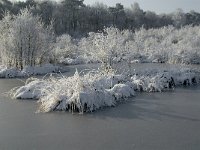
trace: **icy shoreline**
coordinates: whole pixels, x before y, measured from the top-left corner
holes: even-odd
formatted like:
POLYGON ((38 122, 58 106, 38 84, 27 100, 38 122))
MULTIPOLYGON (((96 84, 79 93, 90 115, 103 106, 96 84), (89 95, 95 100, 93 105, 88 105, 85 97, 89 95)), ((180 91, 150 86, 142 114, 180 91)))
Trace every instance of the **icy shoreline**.
POLYGON ((81 76, 76 70, 74 76, 68 77, 63 76, 59 78, 51 77, 47 79, 40 79, 32 78, 28 79, 26 84, 22 87, 13 89, 10 93, 13 98, 20 99, 37 99, 39 106, 38 112, 63 111, 75 111, 80 113, 87 112, 91 112, 103 107, 107 107, 114 106, 119 102, 127 100, 127 98, 133 97, 135 94, 135 92, 161 92, 166 90, 173 89, 178 86, 187 86, 200 83, 200 72, 194 69, 186 68, 180 67, 182 68, 173 68, 166 70, 160 70, 158 69, 142 71, 131 74, 118 74, 111 72, 107 73, 99 71, 91 71, 81 76))
POLYGON ((0 66, 0 78, 13 78, 18 77, 20 78, 25 77, 29 77, 35 75, 44 75, 48 73, 52 73, 59 72, 60 68, 61 69, 59 66, 55 66, 51 64, 47 64, 40 66, 36 66, 32 67, 28 66, 26 67, 22 70, 21 71, 15 68, 9 68, 2 66, 0 66))

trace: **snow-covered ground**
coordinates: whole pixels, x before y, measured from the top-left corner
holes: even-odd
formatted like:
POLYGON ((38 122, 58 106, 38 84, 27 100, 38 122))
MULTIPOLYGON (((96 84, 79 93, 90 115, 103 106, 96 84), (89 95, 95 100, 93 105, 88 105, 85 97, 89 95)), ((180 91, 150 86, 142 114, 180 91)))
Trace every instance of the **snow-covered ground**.
POLYGON ((6 78, 23 77, 28 77, 34 75, 44 75, 44 74, 57 72, 61 69, 57 66, 55 66, 51 64, 44 64, 46 65, 32 67, 28 66, 26 67, 21 71, 15 68, 10 68, 2 66, 0 66, 0 78, 6 78))
POLYGON ((85 64, 86 62, 86 60, 80 57, 74 58, 75 59, 71 58, 68 58, 70 57, 65 58, 61 57, 59 61, 59 63, 66 65, 72 65, 85 64))
POLYGON ((175 88, 176 86, 198 84, 200 81, 200 71, 193 69, 180 67, 180 68, 175 67, 167 70, 153 69, 142 70, 131 74, 117 74, 113 72, 106 73, 101 71, 91 71, 85 74, 80 75, 77 70, 73 76, 69 77, 64 76, 59 78, 51 77, 47 79, 29 79, 25 85, 19 88, 15 88, 10 92, 13 97, 19 99, 38 99, 39 107, 39 112, 46 112, 58 110, 66 111, 67 110, 80 112, 80 113, 84 112, 93 111, 106 106, 115 106, 118 102, 123 101, 135 95, 135 92, 159 92, 175 88))

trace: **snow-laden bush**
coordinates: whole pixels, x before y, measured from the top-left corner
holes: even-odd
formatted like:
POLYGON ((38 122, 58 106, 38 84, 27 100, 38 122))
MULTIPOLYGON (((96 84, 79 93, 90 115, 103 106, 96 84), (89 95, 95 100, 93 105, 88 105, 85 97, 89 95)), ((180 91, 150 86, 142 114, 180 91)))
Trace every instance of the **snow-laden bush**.
POLYGON ((121 77, 111 74, 104 75, 101 73, 93 73, 91 72, 81 77, 76 71, 74 76, 57 80, 54 86, 44 91, 47 93, 46 96, 42 96, 39 101, 40 105, 39 110, 43 112, 47 112, 55 110, 67 110, 83 112, 92 111, 107 106, 113 106, 119 101, 134 95, 134 90, 124 84, 117 84, 121 82, 121 77))
POLYGON ((155 92, 159 92, 174 88, 178 86, 187 86, 191 85, 198 84, 200 83, 200 74, 199 70, 189 68, 185 67, 176 67, 178 66, 172 67, 172 66, 168 68, 158 69, 146 69, 135 72, 133 76, 131 77, 131 81, 134 85, 135 92, 136 91, 155 92))
POLYGON ((187 26, 177 29, 171 26, 155 29, 149 29, 147 30, 143 28, 134 32, 127 30, 121 31, 116 28, 106 28, 103 32, 95 33, 89 33, 88 37, 81 39, 78 44, 79 54, 90 61, 98 61, 104 63, 109 66, 112 66, 112 62, 113 63, 124 61, 133 62, 151 62, 155 63, 192 64, 200 64, 200 26, 187 26))
MULTIPOLYGON (((45 93, 42 93, 44 87, 47 88, 51 85, 51 83, 46 81, 40 80, 36 78, 30 78, 25 82, 25 86, 22 87, 18 89, 13 93, 13 97, 17 98, 18 99, 38 99, 45 93)), ((15 88, 11 90, 11 92, 15 90, 15 88)))
POLYGON ((64 34, 56 38, 56 43, 54 45, 53 51, 55 59, 56 59, 56 62, 61 63, 63 62, 60 62, 62 58, 63 59, 68 58, 73 59, 77 57, 79 55, 76 44, 75 43, 71 37, 71 36, 67 34, 64 34))
POLYGON ((126 46, 131 48, 133 53, 135 54, 139 54, 140 55, 142 59, 146 58, 145 62, 155 62, 172 63, 195 64, 199 64, 200 62, 200 47, 199 43, 200 35, 200 26, 192 27, 193 26, 188 26, 178 29, 173 28, 175 27, 168 26, 170 27, 165 27, 158 29, 151 29, 147 30, 143 28, 135 32, 134 41, 127 44, 128 45, 126 46))
POLYGON ((40 18, 41 17, 33 16, 31 13, 27 8, 23 9, 22 9, 18 15, 11 15, 7 12, 4 17, 0 22, 0 53, 1 63, 6 66, 9 67, 13 67, 17 68, 21 70, 26 66, 32 66, 41 64, 46 63, 49 61, 49 55, 51 52, 51 44, 53 41, 53 37, 52 26, 45 27, 40 18))
POLYGON ((20 99, 39 99, 40 106, 39 111, 46 112, 57 110, 70 110, 74 111, 76 110, 80 112, 87 111, 92 111, 100 108, 106 106, 114 106, 117 102, 132 96, 134 95, 134 90, 129 86, 123 83, 124 77, 121 75, 117 75, 110 73, 105 74, 102 72, 97 71, 93 72, 92 71, 82 76, 79 75, 77 70, 73 77, 68 77, 56 78, 52 77, 46 80, 40 79, 36 79, 31 82, 27 82, 27 84, 17 89, 15 89, 11 92, 13 97, 20 99))
POLYGON ((124 46, 125 46, 125 43, 129 40, 131 40, 133 33, 127 30, 121 31, 120 30, 116 28, 110 27, 111 28, 106 28, 102 31, 104 32, 94 33, 89 33, 88 37, 87 38, 83 38, 79 43, 79 48, 83 55, 87 56, 91 58, 95 61, 99 61, 107 66, 112 66, 112 63, 115 61, 121 61, 127 52, 124 46))

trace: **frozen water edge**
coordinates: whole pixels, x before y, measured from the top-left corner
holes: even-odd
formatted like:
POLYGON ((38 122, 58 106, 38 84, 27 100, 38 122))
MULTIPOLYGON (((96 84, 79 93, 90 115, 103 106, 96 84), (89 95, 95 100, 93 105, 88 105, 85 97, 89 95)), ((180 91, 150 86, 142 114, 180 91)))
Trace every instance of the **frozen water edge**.
POLYGON ((34 75, 45 75, 43 74, 58 72, 61 68, 59 66, 55 66, 51 64, 47 64, 40 66, 36 66, 32 67, 28 66, 26 67, 21 71, 15 68, 9 68, 2 66, 0 66, 0 78, 7 78, 24 77, 28 77, 34 75))
POLYGON ((74 111, 82 113, 94 111, 100 108, 105 107, 115 106, 118 102, 127 100, 129 98, 135 95, 135 92, 160 92, 177 87, 182 85, 187 86, 200 83, 200 74, 198 70, 187 68, 176 68, 178 67, 165 70, 161 70, 157 69, 151 70, 151 69, 130 74, 116 74, 112 72, 107 73, 99 71, 91 71, 81 76, 79 74, 76 70, 75 76, 67 77, 63 77, 59 78, 51 77, 47 79, 29 79, 26 84, 26 85, 19 88, 15 88, 10 92, 13 97, 19 99, 38 99, 39 107, 39 112, 47 112, 60 110, 61 111, 74 111))

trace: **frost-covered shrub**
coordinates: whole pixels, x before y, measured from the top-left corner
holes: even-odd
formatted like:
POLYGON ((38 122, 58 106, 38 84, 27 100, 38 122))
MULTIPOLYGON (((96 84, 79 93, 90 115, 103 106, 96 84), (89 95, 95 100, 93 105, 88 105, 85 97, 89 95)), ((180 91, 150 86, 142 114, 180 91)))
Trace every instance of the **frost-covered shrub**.
POLYGON ((128 30, 121 31, 116 28, 106 28, 103 32, 97 33, 89 33, 88 37, 81 39, 79 43, 78 48, 84 58, 88 58, 88 60, 99 61, 109 66, 113 63, 122 61, 135 62, 143 62, 166 63, 177 63, 192 64, 196 64, 200 63, 200 26, 192 27, 193 26, 188 26, 178 29, 171 26, 155 29, 149 29, 147 30, 143 28, 134 32, 134 33, 128 30))
POLYGON ((200 28, 199 26, 195 27, 188 26, 183 28, 182 28, 173 32, 168 38, 169 40, 171 36, 173 38, 171 39, 172 43, 171 46, 169 46, 172 51, 172 52, 168 54, 168 62, 171 63, 175 63, 194 64, 199 64, 200 62, 200 49, 199 45, 200 35, 200 28))
MULTIPOLYGON (((14 92, 12 96, 18 99, 39 99, 44 93, 42 92, 44 87, 47 88, 51 85, 51 83, 46 81, 40 80, 35 78, 31 78, 26 81, 25 86, 22 87, 18 89, 14 92)), ((13 90, 15 90, 14 88, 13 90)))
POLYGON ((125 51, 128 49, 125 49, 125 43, 132 38, 133 34, 133 33, 127 30, 121 31, 119 29, 111 27, 112 28, 106 28, 102 31, 104 32, 94 33, 89 33, 87 38, 83 38, 79 43, 79 48, 82 53, 84 53, 84 55, 90 57, 95 61, 99 61, 103 63, 107 66, 112 66, 112 63, 116 61, 121 61, 124 59, 125 55, 129 53, 129 52, 125 51))
POLYGON ((174 88, 177 86, 186 86, 190 85, 197 84, 200 82, 200 72, 189 68, 175 67, 169 68, 171 69, 163 70, 144 70, 135 74, 138 74, 131 77, 131 83, 135 86, 133 87, 136 91, 155 92, 160 92, 165 90, 174 88))
POLYGON ((126 43, 126 47, 129 48, 131 53, 132 59, 140 59, 141 62, 151 62, 172 63, 197 64, 200 64, 200 41, 199 43, 200 37, 200 26, 192 27, 193 26, 188 26, 178 29, 173 28, 175 27, 169 26, 170 27, 165 27, 158 29, 151 29, 147 30, 142 28, 134 33, 134 40, 130 41, 126 43), (134 56, 134 55, 139 56, 139 58, 134 56))
POLYGON ((40 17, 34 16, 31 14, 30 10, 26 9, 21 10, 19 14, 17 15, 11 15, 7 12, 4 17, 0 22, 0 55, 2 60, 1 61, 2 64, 8 67, 15 67, 21 70, 27 65, 32 66, 44 63, 47 63, 49 59, 49 55, 51 51, 51 44, 53 40, 53 37, 52 26, 44 27, 44 25, 41 20, 40 17))
POLYGON ((55 59, 56 59, 56 62, 60 62, 61 59, 70 58, 72 59, 77 57, 79 54, 78 49, 77 51, 77 47, 75 43, 71 37, 71 36, 67 34, 64 34, 56 38, 56 43, 54 45, 53 51, 55 59))
POLYGON ((43 112, 47 112, 55 110, 67 110, 83 112, 84 111, 93 111, 102 107, 107 106, 114 106, 119 99, 127 98, 134 95, 134 90, 122 84, 117 87, 118 82, 122 82, 120 77, 113 74, 108 74, 106 75, 99 72, 90 72, 83 76, 79 76, 77 71, 74 76, 60 79, 58 80, 53 80, 54 84, 51 88, 43 90, 46 92, 46 96, 42 96, 39 101, 40 105, 41 103, 39 110, 43 112))
POLYGON ((121 75, 116 75, 111 72, 107 73, 96 71, 92 71, 82 76, 80 76, 77 71, 72 77, 67 77, 57 78, 51 77, 47 79, 29 79, 25 85, 19 88, 15 88, 10 92, 13 97, 20 99, 39 99, 40 106, 39 111, 46 112, 57 110, 69 110, 82 112, 85 111, 93 111, 102 107, 107 106, 114 106, 118 102, 134 95, 134 89, 130 86, 126 84, 125 77, 121 75))

